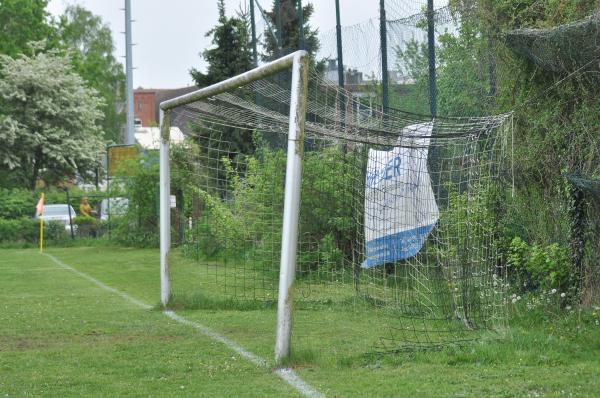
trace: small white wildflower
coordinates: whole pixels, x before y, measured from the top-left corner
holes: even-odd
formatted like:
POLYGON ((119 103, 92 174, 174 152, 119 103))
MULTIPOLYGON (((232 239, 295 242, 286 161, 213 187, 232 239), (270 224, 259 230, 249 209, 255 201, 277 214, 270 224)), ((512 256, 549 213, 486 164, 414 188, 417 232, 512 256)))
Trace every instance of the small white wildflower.
POLYGON ((566 310, 568 310, 568 311, 572 309, 572 308, 569 304, 567 307, 566 305, 566 310))
POLYGON ((566 292, 565 294, 564 292, 560 294, 560 297, 564 298, 565 296, 566 298, 566 292))
POLYGON ((517 298, 517 301, 521 300, 521 296, 517 296, 516 300, 517 298))
POLYGON ((552 289, 551 292, 553 294, 555 294, 557 291, 557 289, 552 289))
POLYGON ((512 298, 516 298, 517 296, 518 295, 514 294, 513 293, 512 298))
POLYGON ((514 299, 513 297, 512 302, 514 305, 517 301, 517 299, 515 298, 514 299))

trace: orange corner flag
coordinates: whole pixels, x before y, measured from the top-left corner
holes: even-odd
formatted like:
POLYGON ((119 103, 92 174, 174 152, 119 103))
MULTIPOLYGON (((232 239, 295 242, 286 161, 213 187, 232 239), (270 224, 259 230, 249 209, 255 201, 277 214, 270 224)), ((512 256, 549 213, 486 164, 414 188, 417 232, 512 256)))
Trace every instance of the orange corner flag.
POLYGON ((42 195, 38 202, 36 206, 36 211, 37 215, 41 216, 43 215, 44 205, 44 193, 42 193, 42 195))

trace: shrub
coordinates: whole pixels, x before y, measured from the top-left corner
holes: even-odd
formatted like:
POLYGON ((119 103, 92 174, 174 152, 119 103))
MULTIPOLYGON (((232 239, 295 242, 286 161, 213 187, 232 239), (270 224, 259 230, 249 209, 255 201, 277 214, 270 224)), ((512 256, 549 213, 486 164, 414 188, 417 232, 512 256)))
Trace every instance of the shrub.
POLYGON ((519 237, 515 237, 512 241, 508 250, 507 263, 509 278, 518 286, 518 290, 529 291, 540 289, 545 289, 556 288, 562 291, 569 290, 572 286, 570 261, 567 249, 561 247, 557 244, 553 244, 543 247, 536 245, 530 245, 525 242, 519 237))
POLYGON ((110 184, 113 190, 110 194, 111 197, 124 197, 128 198, 127 210, 123 216, 111 220, 111 239, 120 244, 139 247, 159 247, 159 227, 158 223, 159 217, 158 192, 159 172, 158 153, 151 152, 141 156, 137 159, 130 161, 120 172, 119 176, 121 183, 110 184))
POLYGON ((0 218, 5 219, 19 219, 25 217, 32 216, 35 211, 36 199, 33 192, 31 191, 19 189, 0 189, 0 218))
POLYGON ((98 230, 98 224, 99 224, 98 220, 92 217, 86 216, 77 216, 73 221, 75 226, 77 226, 77 235, 84 238, 97 236, 98 230))
MULTIPOLYGON (((0 243, 34 243, 39 242, 39 237, 40 227, 39 220, 34 220, 25 218, 7 220, 5 219, 0 219, 0 243)), ((44 239, 50 241, 61 241, 68 237, 64 225, 57 222, 50 221, 44 223, 44 239)))

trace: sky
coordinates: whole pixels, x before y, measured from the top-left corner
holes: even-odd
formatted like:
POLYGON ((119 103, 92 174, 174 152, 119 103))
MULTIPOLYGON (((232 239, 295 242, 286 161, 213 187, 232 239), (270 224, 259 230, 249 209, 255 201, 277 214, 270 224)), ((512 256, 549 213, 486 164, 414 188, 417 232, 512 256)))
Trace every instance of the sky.
MULTIPOLYGON (((216 24, 218 17, 216 0, 132 0, 132 16, 135 21, 132 26, 133 43, 134 88, 173 88, 187 86, 193 84, 188 71, 193 67, 204 70, 206 65, 198 54, 210 45, 210 38, 205 38, 205 33, 216 24)), ((124 0, 50 0, 48 9, 52 15, 57 16, 63 13, 68 5, 79 4, 102 18, 112 31, 115 44, 115 56, 124 64, 125 45, 123 32, 125 24, 124 17, 124 0)), ((352 25, 378 16, 378 0, 339 0, 340 4, 342 25, 352 25)), ((310 24, 323 32, 335 28, 335 0, 312 0, 315 10, 310 24)), ((232 16, 245 0, 225 0, 227 12, 232 16)), ((272 0, 260 0, 260 4, 265 8, 270 6, 272 0)))

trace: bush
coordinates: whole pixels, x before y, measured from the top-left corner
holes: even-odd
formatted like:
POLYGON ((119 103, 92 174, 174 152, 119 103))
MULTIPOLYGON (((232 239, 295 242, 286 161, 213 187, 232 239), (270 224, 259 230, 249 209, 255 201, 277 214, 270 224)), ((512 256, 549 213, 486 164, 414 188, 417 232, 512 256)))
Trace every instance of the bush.
POLYGON ((562 291, 570 290, 574 281, 570 281, 571 269, 570 261, 567 249, 561 247, 557 244, 553 244, 543 247, 536 245, 530 245, 525 242, 519 237, 515 237, 512 241, 508 250, 507 263, 508 275, 512 282, 518 286, 517 290, 526 291, 532 291, 540 289, 547 289, 556 288, 562 291))
MULTIPOLYGON (((40 223, 39 220, 34 220, 25 218, 10 220, 0 219, 0 243, 35 243, 39 242, 40 223)), ((44 240, 53 241, 61 241, 67 239, 67 234, 63 224, 56 222, 50 221, 44 223, 44 240)))
POLYGON ((113 197, 124 197, 128 198, 127 212, 121 217, 116 217, 110 221, 111 237, 115 242, 123 245, 139 247, 159 247, 159 211, 158 196, 159 170, 158 153, 146 153, 138 159, 130 161, 120 172, 119 176, 122 183, 111 184, 112 190, 108 196, 113 197))
POLYGON ((20 189, 0 189, 0 218, 5 220, 10 219, 19 219, 25 217, 32 216, 35 212, 36 199, 34 192, 20 189))
POLYGON ((84 238, 91 237, 96 237, 98 233, 98 229, 99 221, 93 217, 85 216, 78 216, 72 221, 77 228, 77 235, 84 238))

